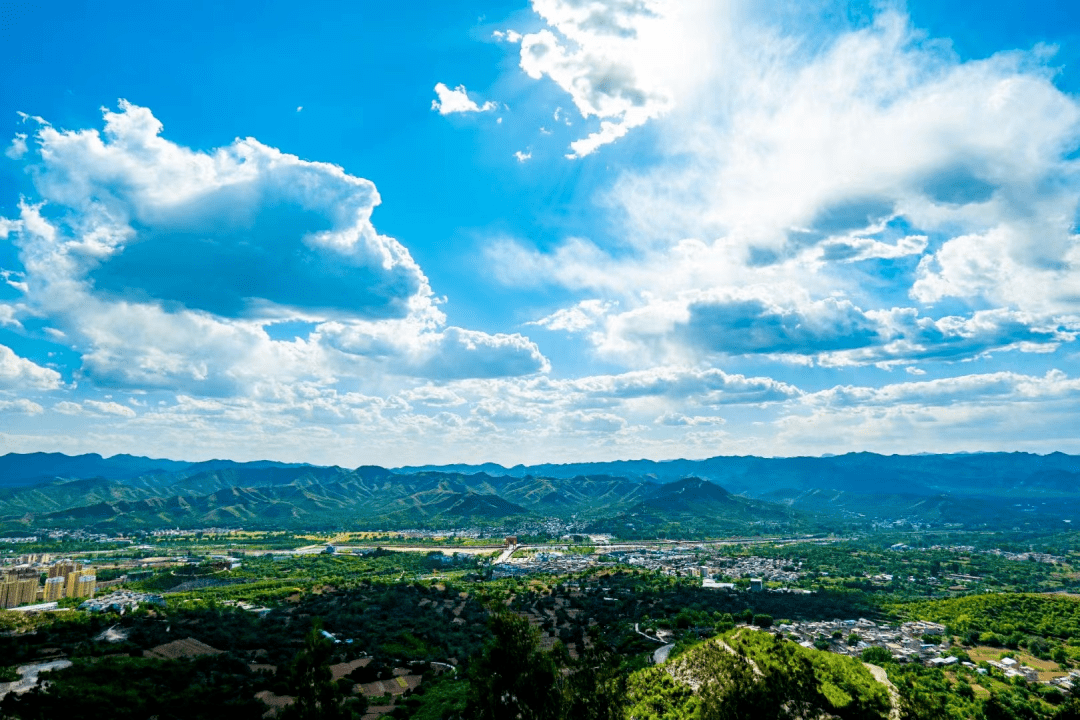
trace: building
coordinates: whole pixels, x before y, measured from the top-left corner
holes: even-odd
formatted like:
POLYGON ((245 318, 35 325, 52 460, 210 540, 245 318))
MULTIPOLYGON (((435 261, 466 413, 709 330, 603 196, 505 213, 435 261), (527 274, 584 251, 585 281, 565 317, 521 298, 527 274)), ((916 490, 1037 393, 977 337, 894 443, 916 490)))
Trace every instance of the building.
POLYGON ((518 543, 517 542, 517 536, 505 536, 504 547, 507 548, 515 547, 518 543))
POLYGON ((141 604, 165 605, 165 601, 161 596, 122 590, 113 592, 102 597, 85 601, 78 608, 94 612, 114 611, 122 614, 127 610, 133 610, 141 604))
POLYGON ((80 597, 92 597, 95 589, 96 579, 93 569, 84 567, 67 574, 65 585, 65 597, 77 598, 80 597))
POLYGON ((30 603, 34 603, 37 599, 38 583, 36 578, 20 579, 9 576, 0 585, 0 606, 6 609, 30 603))
POLYGON ((48 578, 59 577, 66 577, 71 573, 82 569, 82 564, 70 560, 59 560, 48 568, 48 578))
POLYGON ((764 589, 763 580, 762 578, 750 578, 750 591, 760 592, 764 589))
POLYGON ((46 579, 44 587, 43 600, 46 602, 56 601, 60 599, 64 596, 64 590, 66 577, 53 577, 46 579))
POLYGON ((79 578, 76 593, 73 597, 80 598, 93 598, 96 590, 96 576, 84 574, 79 578))

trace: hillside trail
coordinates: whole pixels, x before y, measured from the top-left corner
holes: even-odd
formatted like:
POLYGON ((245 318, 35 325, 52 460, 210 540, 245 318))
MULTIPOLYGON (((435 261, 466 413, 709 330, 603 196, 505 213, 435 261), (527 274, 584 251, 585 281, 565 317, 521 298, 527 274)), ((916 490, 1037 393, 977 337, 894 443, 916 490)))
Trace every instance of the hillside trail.
MULTIPOLYGON (((695 691, 699 690, 701 684, 694 676, 692 671, 677 660, 666 667, 666 671, 672 678, 689 686, 695 691)), ((732 655, 737 655, 736 651, 721 638, 717 637, 715 641, 723 650, 732 655)), ((759 678, 764 675, 756 663, 752 658, 746 657, 755 676, 759 678)), ((741 628, 731 639, 738 638, 743 631, 741 628)), ((667 652, 663 656, 666 661, 667 652)))
MULTIPOLYGON (((745 656, 751 667, 756 677, 763 677, 763 673, 752 657, 745 656)), ((733 655, 737 654, 735 650, 728 645, 724 640, 720 639, 717 641, 727 652, 733 655)), ((742 628, 732 636, 732 640, 736 639, 744 632, 745 628, 742 628)))
POLYGON ((894 684, 890 681, 884 668, 873 664, 864 662, 863 664, 871 673, 876 680, 885 686, 889 694, 891 705, 889 716, 889 720, 900 720, 899 697, 898 691, 894 684))
MULTIPOLYGON (((898 690, 888 677, 884 668, 864 661, 863 665, 870 671, 874 679, 885 686, 890 698, 889 720, 900 720, 900 700, 898 690)), ((696 681, 689 669, 681 666, 677 662, 665 668, 672 678, 687 684, 696 691, 699 689, 700 683, 696 681)), ((719 636, 716 640, 717 644, 730 654, 735 655, 736 651, 719 636)), ((752 658, 747 658, 756 676, 761 678, 763 674, 752 658)), ((738 638, 745 629, 741 629, 731 639, 738 638)))

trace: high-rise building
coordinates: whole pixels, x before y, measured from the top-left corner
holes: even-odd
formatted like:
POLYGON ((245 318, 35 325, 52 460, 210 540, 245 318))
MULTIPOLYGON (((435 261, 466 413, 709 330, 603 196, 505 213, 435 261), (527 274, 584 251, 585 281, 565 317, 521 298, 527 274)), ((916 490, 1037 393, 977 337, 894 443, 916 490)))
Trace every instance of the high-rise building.
POLYGON ((90 568, 84 567, 68 574, 66 578, 65 587, 65 596, 73 598, 84 597, 92 597, 94 591, 96 586, 96 577, 94 571, 90 568))
POLYGON ((18 581, 18 605, 31 604, 37 601, 38 595, 39 584, 37 576, 32 578, 24 579, 18 581))
POLYGON ((75 597, 82 598, 93 598, 96 590, 96 576, 92 574, 84 574, 79 579, 75 597))
POLYGON ((65 584, 66 578, 62 577, 53 577, 46 580, 44 586, 43 601, 50 602, 61 599, 64 595, 65 584))
POLYGON ((0 607, 7 608, 14 607, 15 603, 13 598, 16 581, 10 580, 6 579, 0 584, 0 607))
POLYGON ((36 578, 26 579, 20 579, 9 576, 0 584, 0 607, 11 608, 15 606, 36 602, 38 585, 36 578))
POLYGON ((82 565, 71 560, 59 560, 48 568, 48 577, 66 577, 71 573, 81 569, 82 565))

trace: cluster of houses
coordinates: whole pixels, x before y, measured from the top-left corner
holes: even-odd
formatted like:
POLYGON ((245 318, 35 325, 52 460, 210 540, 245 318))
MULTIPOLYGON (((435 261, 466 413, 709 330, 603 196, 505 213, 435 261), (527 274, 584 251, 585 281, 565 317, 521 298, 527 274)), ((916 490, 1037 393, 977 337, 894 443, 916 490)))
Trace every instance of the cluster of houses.
POLYGON ((121 614, 135 609, 141 605, 155 605, 162 606, 166 603, 163 598, 158 595, 125 590, 117 590, 107 595, 87 600, 80 605, 79 609, 95 613, 111 611, 121 614))
POLYGON ((512 555, 502 562, 492 566, 492 573, 494 578, 536 573, 553 574, 568 574, 581 572, 590 568, 602 565, 614 565, 610 562, 601 562, 594 556, 551 549, 523 555, 512 555))
POLYGON ((760 578, 767 582, 795 583, 804 575, 801 562, 784 559, 751 556, 747 557, 724 557, 715 559, 709 568, 708 577, 722 576, 730 578, 760 578))
POLYGON ((944 625, 925 621, 910 622, 897 626, 877 623, 864 618, 856 620, 840 620, 792 623, 781 625, 778 629, 791 639, 806 647, 822 647, 827 643, 828 649, 839 654, 857 656, 870 647, 881 647, 889 651, 900 662, 918 662, 931 665, 949 665, 958 662, 957 658, 948 655, 949 644, 944 625))

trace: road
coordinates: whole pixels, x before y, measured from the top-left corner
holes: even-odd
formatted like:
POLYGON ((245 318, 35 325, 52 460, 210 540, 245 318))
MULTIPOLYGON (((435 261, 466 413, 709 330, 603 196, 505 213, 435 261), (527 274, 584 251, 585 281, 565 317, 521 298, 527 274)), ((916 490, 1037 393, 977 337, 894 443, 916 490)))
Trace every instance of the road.
MULTIPOLYGON (((626 541, 596 544, 596 550, 604 552, 638 550, 665 547, 683 546, 701 548, 721 546, 784 543, 815 543, 838 542, 844 538, 827 538, 804 536, 786 536, 782 537, 736 537, 706 541, 694 540, 672 540, 626 541)), ((332 544, 338 552, 360 551, 378 548, 398 552, 441 552, 448 555, 457 553, 478 555, 500 553, 494 563, 498 564, 508 561, 514 552, 521 550, 554 550, 567 545, 558 543, 530 545, 519 545, 509 548, 502 544, 475 546, 447 545, 396 545, 373 543, 332 544)), ((289 550, 254 550, 251 554, 262 554, 268 552, 275 554, 317 554, 325 551, 328 544, 322 543, 289 550)))
POLYGON ((675 647, 675 643, 671 643, 658 648, 653 654, 653 662, 658 665, 664 663, 667 659, 671 651, 675 647))
POLYGON ((662 644, 666 642, 656 637, 650 636, 640 630, 639 623, 635 623, 634 628, 635 632, 649 640, 662 644))

